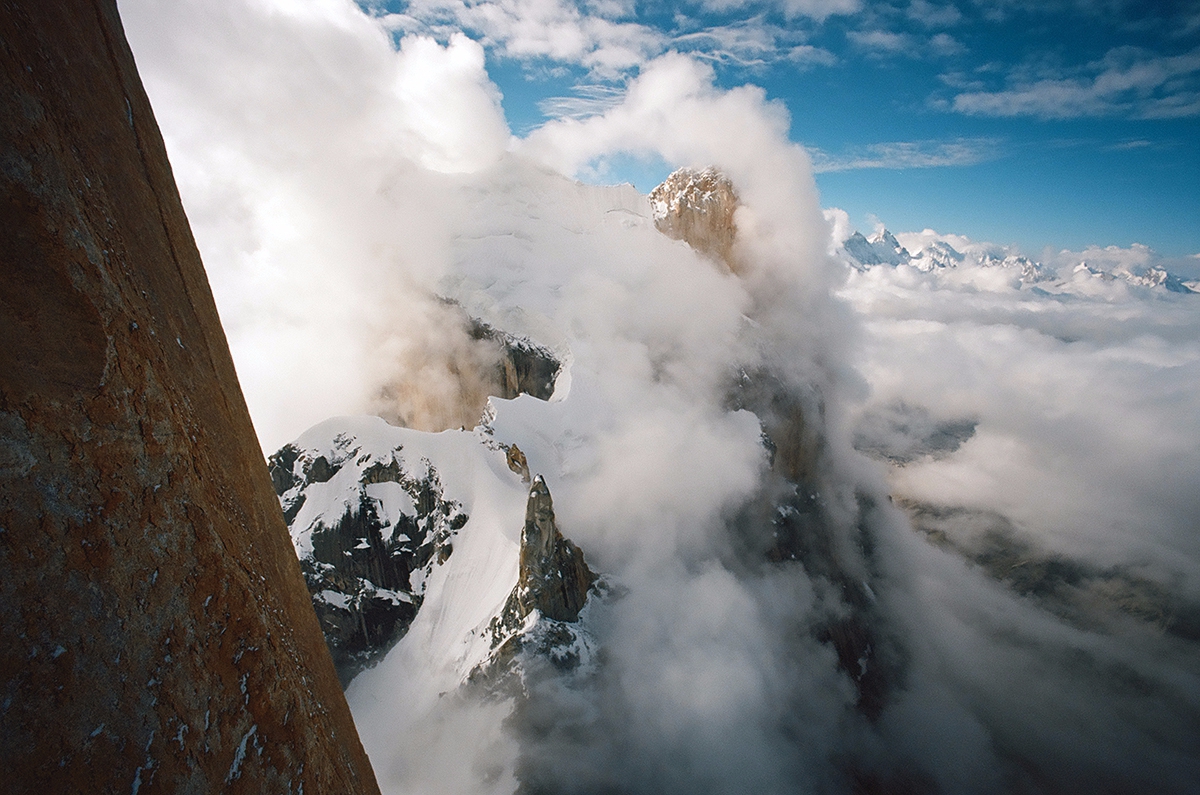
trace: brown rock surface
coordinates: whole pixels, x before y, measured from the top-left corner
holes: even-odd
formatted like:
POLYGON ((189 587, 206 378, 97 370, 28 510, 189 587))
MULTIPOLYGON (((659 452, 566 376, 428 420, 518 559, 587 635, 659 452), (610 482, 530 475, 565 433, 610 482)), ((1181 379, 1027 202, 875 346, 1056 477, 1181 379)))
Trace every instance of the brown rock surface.
POLYGON ((510 604, 522 619, 535 610, 551 620, 570 622, 577 621, 596 576, 587 565, 579 548, 561 534, 556 524, 551 495, 540 474, 532 483, 521 541, 518 582, 510 599, 510 604))
POLYGON ((739 200, 730 178, 711 167, 699 171, 684 168, 671 173, 665 181, 651 191, 649 197, 657 229, 672 238, 685 241, 698 252, 714 258, 734 272, 739 270, 733 254, 733 243, 737 232, 734 217, 739 200))
POLYGON ((506 680, 511 684, 512 663, 522 651, 556 659, 556 665, 569 668, 578 662, 578 655, 566 649, 575 643, 575 632, 567 626, 577 622, 598 577, 588 566, 579 547, 562 535, 557 526, 550 492, 542 476, 533 479, 528 499, 519 555, 518 579, 501 612, 492 622, 490 628, 494 650, 490 659, 471 673, 470 680, 490 688, 502 687, 506 680), (526 620, 536 612, 542 620, 530 626, 526 620))
POLYGON ((30 0, 0 5, 0 538, 0 789, 9 792, 274 792, 351 793, 378 791, 314 616, 237 380, 208 284, 176 190, 164 148, 112 0, 30 0))

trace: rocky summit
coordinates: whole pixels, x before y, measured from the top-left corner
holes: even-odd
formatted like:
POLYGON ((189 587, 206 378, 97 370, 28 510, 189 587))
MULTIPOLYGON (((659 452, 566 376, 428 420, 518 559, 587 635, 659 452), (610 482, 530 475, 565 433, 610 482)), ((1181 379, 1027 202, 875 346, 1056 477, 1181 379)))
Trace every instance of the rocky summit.
MULTIPOLYGON (((335 418, 317 426, 271 456, 271 471, 311 598, 343 686, 380 660, 408 631, 432 597, 435 612, 445 610, 445 582, 491 580, 505 592, 490 608, 482 658, 471 662, 475 669, 504 674, 517 651, 527 648, 551 654, 530 640, 563 634, 554 627, 577 621, 597 578, 584 560, 582 551, 558 530, 549 488, 539 475, 530 482, 527 458, 517 446, 495 442, 488 427, 435 434, 390 426, 377 418, 335 418), (511 510, 480 523, 467 514, 463 503, 495 489, 525 496, 523 528, 511 510), (473 553, 481 544, 495 546, 482 554, 473 553), (516 547, 506 538, 520 539, 516 547)), ((471 598, 486 612, 490 598, 478 593, 471 598)))
POLYGON ((680 169, 669 175, 666 180, 650 192, 649 198, 656 227, 669 237, 687 242, 694 250, 716 260, 733 272, 739 270, 732 250, 736 233, 735 212, 738 205, 738 196, 730 179, 714 167, 709 167, 702 170, 680 169))
POLYGON ((535 611, 552 620, 570 622, 577 620, 596 576, 588 567, 579 548, 569 540, 565 539, 556 525, 552 499, 543 477, 537 476, 532 483, 521 540, 519 578, 510 601, 514 614, 522 619, 535 611))

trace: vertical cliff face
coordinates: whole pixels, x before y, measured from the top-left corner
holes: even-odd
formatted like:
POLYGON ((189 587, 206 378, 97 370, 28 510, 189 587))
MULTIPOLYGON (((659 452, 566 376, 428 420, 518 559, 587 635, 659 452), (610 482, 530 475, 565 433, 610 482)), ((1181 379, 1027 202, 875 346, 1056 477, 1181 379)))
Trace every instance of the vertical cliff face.
POLYGON ((556 523, 551 494, 542 476, 538 475, 533 480, 528 497, 519 553, 518 579, 501 612, 492 621, 489 628, 493 650, 488 660, 470 674, 473 681, 491 686, 504 682, 513 672, 512 662, 523 652, 551 661, 555 667, 566 671, 578 668, 592 644, 589 634, 579 625, 581 614, 593 590, 606 590, 586 562, 579 547, 563 536, 556 523))
POLYGON ((551 351, 528 340, 512 336, 473 317, 469 322, 469 332, 472 339, 491 343, 498 348, 497 363, 488 384, 488 395, 510 400, 522 394, 528 394, 542 400, 549 400, 554 391, 556 378, 561 369, 561 363, 556 359, 551 351))
POLYGON ((7 791, 115 792, 355 792, 377 791, 317 624, 247 412, 204 272, 175 187, 166 154, 112 1, 9 2, 0 7, 0 324, 0 702, 0 749, 7 791))

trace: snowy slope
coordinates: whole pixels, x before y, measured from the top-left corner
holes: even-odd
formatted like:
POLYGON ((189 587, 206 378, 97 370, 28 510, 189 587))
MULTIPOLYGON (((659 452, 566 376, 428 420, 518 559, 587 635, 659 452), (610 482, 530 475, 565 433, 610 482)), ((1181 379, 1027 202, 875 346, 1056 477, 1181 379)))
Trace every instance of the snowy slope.
MULTIPOLYGON (((449 632, 488 623, 513 587, 525 488, 506 463, 504 451, 481 431, 451 431, 435 434, 394 427, 375 417, 332 418, 309 430, 283 450, 291 452, 293 484, 280 495, 292 537, 344 680, 348 680, 364 665, 376 659, 425 607, 444 618, 435 623, 449 632), (445 568, 452 558, 455 563, 452 574, 445 568)), ((450 648, 463 637, 439 640, 448 659, 470 670, 488 651, 450 648)), ((271 459, 278 468, 282 451, 271 459)))

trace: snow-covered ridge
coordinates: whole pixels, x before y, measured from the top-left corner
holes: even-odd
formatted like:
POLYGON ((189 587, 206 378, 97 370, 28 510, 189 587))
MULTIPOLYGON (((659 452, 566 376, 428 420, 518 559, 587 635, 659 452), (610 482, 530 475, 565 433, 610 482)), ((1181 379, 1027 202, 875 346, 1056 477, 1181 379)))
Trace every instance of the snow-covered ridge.
POLYGON ((528 473, 520 449, 498 443, 487 425, 468 431, 424 432, 391 426, 378 417, 340 417, 318 424, 271 457, 272 473, 315 606, 344 682, 386 653, 424 609, 433 613, 443 661, 456 665, 461 679, 483 663, 493 650, 487 629, 500 613, 518 580, 517 561, 526 506, 528 473))
MULTIPOLYGON (((499 679, 529 635, 531 647, 544 654, 564 654, 564 644, 546 640, 570 635, 568 646, 587 643, 586 634, 569 628, 548 629, 540 623, 574 623, 596 578, 575 546, 557 531, 548 487, 541 476, 531 478, 526 457, 518 446, 497 442, 493 428, 485 423, 470 431, 425 432, 391 426, 378 417, 341 417, 317 425, 270 457, 271 472, 316 610, 344 684, 386 654, 424 610, 432 614, 441 638, 439 659, 463 680, 472 674, 499 679), (545 590, 551 580, 561 588, 545 590)), ((493 418, 504 401, 498 400, 487 412, 493 418)))

